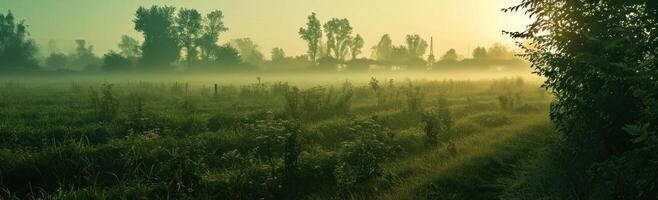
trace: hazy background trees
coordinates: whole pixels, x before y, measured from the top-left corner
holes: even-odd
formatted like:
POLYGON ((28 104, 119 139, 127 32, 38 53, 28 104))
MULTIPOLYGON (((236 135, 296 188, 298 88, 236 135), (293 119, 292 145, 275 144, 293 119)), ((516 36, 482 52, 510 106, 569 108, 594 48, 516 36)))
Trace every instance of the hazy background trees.
POLYGON ((56 70, 63 70, 67 68, 69 63, 68 56, 62 53, 53 52, 55 53, 52 53, 46 58, 44 62, 45 66, 47 69, 56 70))
MULTIPOLYGON (((75 41, 75 48, 65 53, 60 51, 55 41, 51 40, 47 45, 47 55, 41 62, 47 71, 101 71, 114 72, 145 71, 252 70, 354 70, 377 69, 383 70, 398 69, 467 69, 487 70, 490 66, 521 65, 524 62, 514 57, 515 53, 510 48, 500 44, 495 44, 489 48, 479 47, 472 51, 473 58, 462 58, 453 50, 448 52, 437 62, 432 62, 433 66, 429 66, 426 57, 429 44, 420 34, 411 34, 404 36, 402 44, 396 45, 388 34, 383 35, 377 44, 371 48, 372 52, 371 58, 359 57, 363 52, 365 41, 362 35, 354 33, 348 18, 333 18, 325 23, 320 22, 315 12, 308 16, 306 26, 299 29, 298 34, 307 44, 307 53, 295 56, 286 55, 285 50, 280 48, 272 48, 269 59, 263 54, 256 43, 250 38, 240 38, 220 42, 220 35, 228 30, 223 21, 224 17, 222 11, 216 10, 203 14, 194 9, 159 6, 153 6, 148 8, 140 7, 136 10, 133 22, 135 30, 142 34, 143 38, 138 39, 125 35, 121 37, 116 50, 111 50, 99 57, 94 52, 93 46, 83 39, 75 41)), ((15 22, 11 13, 2 17, 3 31, 2 56, 7 57, 1 61, 4 69, 10 66, 20 66, 11 68, 37 69, 40 61, 36 59, 37 49, 34 43, 29 39, 25 24, 15 22)))
POLYGON ((93 53, 93 45, 87 45, 86 40, 79 39, 75 41, 76 45, 75 51, 70 55, 69 64, 69 69, 78 70, 98 70, 101 64, 100 58, 93 53))
POLYGON ((381 38, 377 45, 372 48, 373 52, 372 57, 378 61, 382 62, 386 62, 390 61, 391 57, 393 54, 393 43, 391 38, 390 35, 386 34, 381 37, 381 38))
POLYGON ((123 35, 119 44, 118 45, 119 51, 120 49, 120 54, 124 56, 129 59, 134 60, 141 56, 141 51, 139 42, 135 39, 129 36, 125 35, 123 35))
POLYGON ((258 45, 253 42, 251 38, 239 38, 237 39, 231 40, 230 44, 235 47, 238 51, 241 59, 246 63, 250 65, 255 67, 259 66, 264 63, 264 56, 260 51, 258 45))
POLYGON ((429 45, 428 45, 427 41, 423 39, 420 35, 416 34, 414 35, 407 35, 405 40, 409 54, 410 57, 415 58, 422 59, 422 58, 425 54, 429 45))

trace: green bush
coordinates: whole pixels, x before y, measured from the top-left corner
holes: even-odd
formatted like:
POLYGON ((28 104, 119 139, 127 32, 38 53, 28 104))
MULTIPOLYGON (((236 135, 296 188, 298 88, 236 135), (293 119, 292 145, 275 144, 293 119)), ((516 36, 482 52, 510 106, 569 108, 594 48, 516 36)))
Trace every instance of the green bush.
POLYGON ((502 113, 483 113, 485 114, 481 114, 471 117, 471 120, 479 124, 481 127, 492 128, 498 127, 510 124, 511 120, 508 118, 506 114, 502 113))

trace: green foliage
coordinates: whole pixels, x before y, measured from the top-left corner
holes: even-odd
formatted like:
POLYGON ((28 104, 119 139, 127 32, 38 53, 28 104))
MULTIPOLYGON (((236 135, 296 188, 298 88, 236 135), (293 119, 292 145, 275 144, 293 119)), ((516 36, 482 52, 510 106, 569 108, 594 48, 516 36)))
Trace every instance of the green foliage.
POLYGON ((410 82, 407 89, 406 93, 407 97, 407 112, 412 113, 418 113, 423 111, 422 102, 425 96, 425 94, 421 89, 420 87, 414 87, 412 83, 410 82))
POLYGON ((175 25, 176 32, 178 35, 178 40, 180 41, 181 47, 185 48, 186 55, 186 59, 188 66, 190 66, 195 63, 198 58, 198 50, 197 41, 199 41, 202 33, 202 16, 197 10, 193 9, 186 9, 184 8, 179 11, 177 16, 175 19, 176 24, 175 25))
POLYGON ((425 125, 425 132, 428 146, 436 146, 439 140, 439 135, 441 135, 441 139, 444 140, 443 142, 451 142, 450 137, 452 133, 453 123, 453 118, 447 104, 446 100, 441 96, 439 99, 439 106, 438 111, 430 111, 424 112, 422 118, 425 125))
POLYGON ((308 44, 308 53, 310 57, 311 61, 315 62, 318 57, 318 53, 321 37, 322 39, 322 29, 320 21, 316 18, 316 13, 312 13, 308 18, 308 22, 306 23, 307 27, 305 28, 300 28, 299 31, 300 38, 304 39, 308 44))
POLYGON ((113 95, 112 90, 113 84, 104 84, 101 88, 101 96, 98 96, 98 93, 96 91, 92 91, 92 103, 94 107, 96 119, 106 122, 114 120, 117 116, 118 109, 119 103, 115 96, 113 95))
POLYGON ((140 49, 140 45, 138 41, 131 37, 126 35, 123 35, 119 44, 118 43, 118 47, 120 50, 120 54, 131 60, 136 58, 140 56, 141 52, 140 49))
POLYGON ((33 41, 28 38, 29 33, 26 26, 23 21, 17 21, 10 10, 6 15, 1 13, 0 14, 0 69, 33 69, 37 67, 37 61, 35 58, 35 54, 37 50, 36 46, 33 41))
POLYGON ((68 64, 68 58, 65 54, 59 53, 53 53, 47 57, 45 61, 45 65, 48 69, 57 70, 62 70, 66 68, 68 64))
POLYGON ((413 58, 419 58, 423 56, 426 52, 428 47, 428 43, 417 34, 413 35, 407 35, 405 39, 406 44, 409 52, 409 56, 413 58))
POLYGON ((381 162, 389 158, 394 152, 399 151, 398 146, 392 143, 393 134, 378 123, 376 118, 364 121, 351 121, 350 130, 357 135, 355 140, 343 143, 343 147, 340 154, 340 159, 334 172, 338 187, 342 191, 346 192, 351 190, 355 185, 382 175, 381 162))
MULTIPOLYGON (((208 63, 210 62, 211 54, 218 45, 216 44, 219 39, 219 35, 223 32, 228 30, 223 21, 224 16, 222 10, 214 10, 206 15, 202 23, 202 35, 197 39, 196 43, 199 47, 201 52, 201 57, 204 62, 208 63)), ((221 54, 215 54, 218 55, 223 55, 221 54)))
POLYGON ((85 70, 98 70, 101 64, 101 59, 96 56, 93 52, 93 46, 87 46, 86 40, 75 40, 76 46, 74 53, 69 56, 71 59, 68 64, 70 65, 68 69, 85 70))
POLYGON ((103 64, 100 68, 104 71, 111 72, 122 71, 126 71, 132 69, 133 63, 129 58, 125 57, 121 54, 111 51, 104 55, 103 60, 103 64))
POLYGON ((393 53, 393 46, 391 37, 387 34, 384 34, 376 46, 373 47, 373 58, 379 61, 386 61, 390 60, 393 53))
MULTIPOLYGON (((46 87, 28 82, 5 82, 0 88, 0 136, 0 161, 0 188, 0 199, 20 198, 53 199, 59 198, 138 199, 234 199, 377 198, 375 193, 386 192, 411 181, 405 181, 405 177, 424 176, 416 171, 397 172, 396 168, 403 165, 422 166, 413 160, 429 158, 454 158, 446 155, 435 156, 427 153, 446 152, 443 148, 429 149, 424 145, 426 141, 420 113, 408 113, 404 106, 378 107, 372 85, 347 83, 301 89, 284 82, 269 83, 258 77, 257 83, 240 85, 218 85, 219 97, 213 98, 207 85, 184 81, 158 82, 117 82, 113 84, 90 83, 79 81, 61 83, 46 87), (86 87, 95 88, 89 98, 80 98, 86 87), (300 120, 286 121, 291 118, 300 120)), ((495 102, 489 87, 492 81, 472 87, 464 81, 415 81, 413 87, 422 89, 428 98, 439 99, 437 103, 420 102, 420 106, 435 110, 437 141, 443 142, 456 158, 470 159, 461 154, 470 150, 462 146, 491 129, 477 125, 472 115, 485 111, 499 110, 482 102, 495 102), (475 110, 463 111, 462 95, 474 97, 475 110), (450 112, 439 111, 450 107, 450 112), (448 115, 451 121, 443 120, 448 115)), ((388 105, 396 101, 395 93, 404 94, 405 87, 396 87, 390 80, 385 84, 375 81, 377 90, 386 92, 388 105)), ((515 119, 531 115, 512 112, 506 114, 515 119)))
POLYGON ((142 64, 149 67, 156 67, 168 66, 173 62, 178 60, 180 56, 180 50, 181 48, 177 39, 174 20, 176 8, 167 6, 153 6, 149 8, 140 7, 136 12, 134 22, 136 31, 143 33, 144 37, 144 42, 141 47, 142 54, 141 63, 142 64))
POLYGON ((240 57, 244 62, 254 66, 260 66, 264 61, 264 55, 259 51, 258 46, 250 39, 252 38, 238 38, 240 39, 235 39, 230 42, 231 45, 235 47, 238 51, 240 57))
POLYGON ((214 47, 209 50, 210 52, 208 53, 212 63, 216 64, 222 67, 230 69, 233 67, 239 66, 242 62, 242 58, 241 58, 238 50, 234 48, 229 44, 224 44, 226 45, 218 46, 214 47))
POLYGON ((351 55, 351 59, 353 60, 357 59, 357 56, 362 53, 362 49, 364 45, 364 40, 361 35, 357 34, 352 40, 353 41, 349 42, 349 47, 351 55))
POLYGON ((332 87, 328 89, 324 87, 316 87, 305 90, 300 90, 296 87, 286 90, 285 97, 286 102, 284 108, 289 117, 300 120, 313 120, 336 116, 344 115, 349 112, 353 95, 353 90, 350 82, 345 82, 339 91, 332 87))
POLYGON ((335 18, 324 24, 324 30, 327 40, 327 45, 328 49, 334 56, 338 61, 344 61, 350 47, 350 43, 352 43, 352 31, 353 29, 347 19, 339 19, 335 18))
POLYGON ((480 126, 485 127, 491 128, 506 125, 511 123, 511 121, 507 116, 506 114, 502 113, 483 113, 485 114, 480 114, 473 117, 474 121, 477 122, 480 126))
MULTIPOLYGON (((655 185, 630 183, 652 183, 658 178, 655 173, 643 171, 653 169, 656 163, 646 162, 634 162, 642 148, 633 142, 636 137, 637 127, 624 127, 629 124, 648 124, 645 130, 652 135, 656 133, 658 119, 656 114, 658 91, 656 55, 658 33, 655 28, 658 17, 658 6, 655 1, 570 1, 564 2, 550 1, 524 0, 519 5, 505 9, 504 11, 526 10, 529 16, 536 16, 532 25, 522 32, 509 32, 510 36, 524 40, 520 45, 525 51, 523 56, 532 63, 536 73, 547 78, 543 85, 549 88, 555 93, 556 101, 551 107, 551 117, 564 136, 567 148, 572 152, 577 152, 576 163, 563 163, 574 167, 570 170, 575 172, 576 187, 561 192, 579 191, 570 198, 626 198, 647 199, 654 198, 645 195, 655 193, 655 185), (618 173, 630 168, 639 170, 639 176, 623 177, 618 173), (596 170, 595 174, 584 172, 596 170)), ((640 160, 652 160, 651 155, 640 160)))

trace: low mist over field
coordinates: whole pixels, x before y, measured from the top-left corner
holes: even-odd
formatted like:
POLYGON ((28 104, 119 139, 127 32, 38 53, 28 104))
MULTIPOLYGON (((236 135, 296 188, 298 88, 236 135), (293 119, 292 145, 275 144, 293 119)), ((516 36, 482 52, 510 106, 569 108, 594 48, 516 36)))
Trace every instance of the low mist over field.
POLYGON ((90 200, 100 199, 464 199, 658 199, 658 1, 462 0, 423 1, 282 0, 270 1, 240 0, 142 0, 82 1, 0 0, 0 199, 90 200))

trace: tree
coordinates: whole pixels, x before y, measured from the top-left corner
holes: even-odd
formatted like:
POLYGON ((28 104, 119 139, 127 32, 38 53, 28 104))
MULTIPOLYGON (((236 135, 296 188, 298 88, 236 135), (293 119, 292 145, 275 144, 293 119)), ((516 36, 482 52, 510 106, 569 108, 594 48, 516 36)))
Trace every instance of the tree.
POLYGON ((120 48, 120 53, 124 56, 128 58, 136 58, 138 57, 140 53, 140 49, 139 42, 133 38, 129 36, 125 35, 123 35, 119 44, 118 45, 119 50, 120 48))
POLYGON ((343 62, 345 57, 348 52, 349 44, 351 42, 352 34, 352 28, 349 23, 348 19, 339 19, 335 18, 327 22, 324 26, 325 33, 327 40, 327 46, 329 50, 333 53, 336 59, 343 62))
POLYGON ((75 40, 76 46, 75 50, 73 54, 69 56, 70 60, 70 68, 77 70, 94 70, 98 68, 101 62, 99 58, 93 53, 93 45, 86 46, 86 40, 78 39, 80 40, 75 40))
POLYGON ((499 43, 494 43, 494 45, 488 49, 487 53, 487 57, 491 59, 502 60, 514 59, 514 53, 510 51, 507 47, 499 43))
POLYGON ((598 197, 617 199, 654 199, 657 184, 658 140, 658 79, 658 1, 650 0, 618 1, 588 1, 522 0, 519 5, 505 9, 503 11, 515 11, 520 9, 532 16, 534 21, 522 32, 507 32, 511 37, 525 41, 518 46, 524 49, 523 56, 530 61, 536 73, 545 77, 544 85, 555 93, 555 101, 551 107, 551 118, 563 136, 565 151, 561 156, 570 163, 562 163, 569 179, 579 181, 571 184, 579 188, 567 188, 578 193, 570 193, 564 198, 579 199, 598 197))
POLYGON ((364 41, 362 37, 358 34, 357 34, 349 44, 350 44, 351 58, 353 60, 355 60, 359 54, 361 54, 363 46, 364 46, 364 41))
POLYGON ((316 57, 317 56, 316 60, 319 60, 325 58, 330 57, 331 52, 330 51, 328 48, 326 43, 322 42, 321 42, 318 44, 317 53, 316 57))
POLYGON ((417 34, 413 35, 407 35, 405 39, 406 44, 409 52, 409 56, 413 58, 420 58, 425 54, 428 47, 428 43, 417 34))
POLYGON ((222 11, 218 10, 214 10, 206 16, 203 22, 203 32, 201 37, 197 40, 197 44, 201 50, 201 56, 204 61, 209 62, 210 52, 217 48, 217 42, 219 38, 220 33, 227 31, 228 29, 224 24, 223 19, 224 17, 222 11))
POLYGON ((141 45, 142 53, 141 64, 150 67, 160 67, 169 66, 172 62, 177 61, 180 57, 180 51, 181 49, 177 40, 176 33, 174 26, 174 13, 176 9, 173 7, 166 6, 162 7, 157 6, 153 6, 148 9, 141 7, 136 11, 134 22, 136 31, 141 32, 144 36, 144 41, 142 47, 141 45))
POLYGON ((305 28, 300 28, 299 33, 300 37, 306 41, 308 45, 308 52, 310 59, 314 62, 317 60, 321 37, 322 37, 322 29, 320 21, 316 18, 316 13, 312 13, 308 18, 308 22, 306 23, 307 27, 305 28))
POLYGON ((10 11, 5 15, 0 12, 0 69, 26 69, 39 67, 38 66, 35 56, 37 49, 35 44, 32 40, 28 39, 29 33, 26 26, 23 21, 17 23, 11 11, 10 11))
POLYGON ((60 70, 65 69, 68 64, 68 58, 65 54, 61 53, 51 53, 45 60, 45 64, 47 68, 55 70, 60 70))
POLYGON ((393 49, 392 53, 389 59, 389 61, 391 61, 400 64, 404 63, 409 60, 410 56, 410 52, 406 46, 401 45, 399 46, 394 46, 393 49))
POLYGON ((225 44, 227 45, 219 46, 215 46, 210 52, 210 57, 214 59, 214 63, 224 67, 234 67, 240 64, 242 61, 239 54, 238 50, 234 48, 229 44, 225 44))
POLYGON ((483 47, 478 47, 473 50, 473 59, 478 60, 483 60, 487 58, 487 50, 483 47))
POLYGON ((201 25, 202 18, 201 14, 197 10, 193 9, 188 9, 182 8, 178 13, 176 20, 176 29, 181 46, 185 48, 187 65, 190 66, 194 63, 198 56, 198 51, 197 42, 201 36, 202 28, 202 23, 201 25))
POLYGON ((281 48, 273 48, 271 52, 271 58, 272 62, 281 62, 285 60, 286 58, 286 56, 284 50, 281 48))
POLYGON ((258 46, 249 38, 240 38, 231 41, 231 46, 235 46, 238 50, 239 54, 243 61, 254 66, 258 66, 262 64, 264 60, 264 57, 262 53, 258 50, 258 46))
POLYGON ((447 62, 457 62, 458 58, 458 56, 455 49, 451 49, 447 51, 446 54, 441 57, 440 61, 447 62))
POLYGON ((133 64, 131 60, 127 57, 119 53, 113 52, 115 51, 111 51, 109 52, 103 56, 103 64, 101 67, 102 70, 107 72, 124 71, 129 69, 131 68, 133 64))
POLYGON ((389 35, 385 33, 382 37, 376 46, 373 47, 373 53, 372 57, 377 60, 380 61, 386 61, 390 60, 393 53, 394 45, 393 47, 392 41, 389 35))
POLYGON ((57 43, 54 39, 50 39, 47 46, 48 50, 48 53, 52 55, 52 54, 59 53, 60 53, 60 49, 57 44, 57 43))

